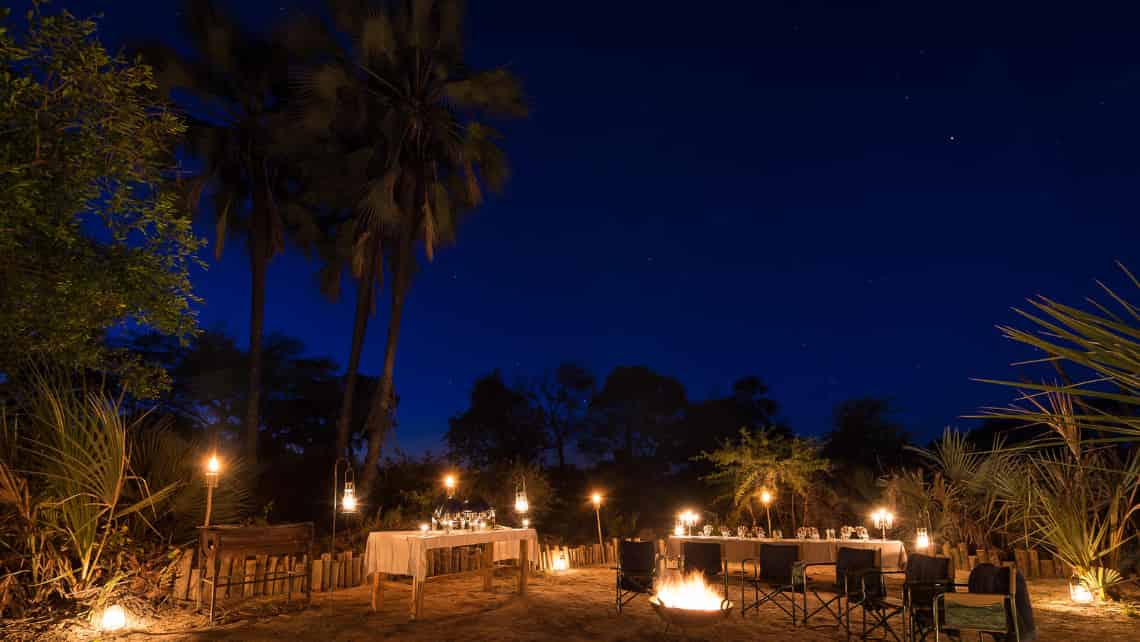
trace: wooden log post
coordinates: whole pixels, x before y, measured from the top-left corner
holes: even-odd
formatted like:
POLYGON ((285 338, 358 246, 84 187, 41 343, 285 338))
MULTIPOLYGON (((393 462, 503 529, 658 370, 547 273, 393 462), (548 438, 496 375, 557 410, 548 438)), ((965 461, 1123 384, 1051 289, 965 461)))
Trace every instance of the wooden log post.
POLYGON ((483 591, 493 591, 494 552, 494 543, 487 543, 483 545, 483 558, 482 560, 484 568, 483 580, 483 591))

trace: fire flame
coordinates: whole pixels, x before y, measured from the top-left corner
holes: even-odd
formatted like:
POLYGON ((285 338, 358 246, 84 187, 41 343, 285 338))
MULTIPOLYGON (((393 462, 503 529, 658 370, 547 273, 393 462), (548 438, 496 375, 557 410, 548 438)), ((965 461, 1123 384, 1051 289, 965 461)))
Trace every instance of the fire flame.
POLYGON ((657 584, 656 595, 661 604, 670 608, 705 611, 717 611, 721 610, 722 596, 706 584, 703 574, 695 572, 684 576, 676 575, 666 578, 657 584))

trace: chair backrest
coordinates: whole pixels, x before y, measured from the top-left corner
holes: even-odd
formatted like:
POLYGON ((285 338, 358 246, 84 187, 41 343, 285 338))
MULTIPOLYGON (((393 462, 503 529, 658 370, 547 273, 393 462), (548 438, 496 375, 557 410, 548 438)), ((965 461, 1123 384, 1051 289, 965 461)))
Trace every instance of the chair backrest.
POLYGON ((768 582, 784 584, 791 584, 793 567, 799 558, 799 547, 795 545, 777 544, 769 544, 763 543, 760 547, 759 557, 760 563, 760 577, 768 582))
POLYGON ((723 569, 720 544, 713 542, 684 542, 682 546, 683 563, 685 572, 699 572, 708 577, 722 574, 723 569))
POLYGON ((991 632, 1007 632, 1011 630, 1009 626, 1010 622, 1006 607, 1009 596, 1000 594, 958 593, 946 593, 939 596, 943 602, 941 626, 950 629, 966 629, 991 632))
MULTIPOLYGON (((852 548, 840 547, 837 553, 835 574, 836 578, 836 585, 839 589, 856 590, 861 589, 861 582, 859 578, 860 572, 871 570, 879 568, 877 557, 877 549, 852 548)), ((871 586, 876 588, 880 586, 882 582, 876 582, 871 586)), ((879 590, 869 591, 869 592, 879 594, 879 590)))
POLYGON ((952 561, 950 557, 933 556, 916 553, 908 556, 906 564, 906 582, 929 582, 952 581, 952 561))
POLYGON ((620 542, 619 549, 619 566, 623 572, 640 573, 652 573, 655 569, 656 562, 653 542, 627 541, 620 542))
POLYGON ((1015 568, 1009 567, 1000 567, 987 563, 976 566, 971 572, 968 580, 969 594, 947 594, 945 598, 946 628, 962 628, 989 631, 1007 632, 1012 630, 1012 615, 1009 611, 1016 592, 1015 568))
POLYGON ((910 604, 928 607, 936 595, 940 593, 954 591, 952 563, 951 558, 919 554, 909 555, 906 564, 907 599, 910 604))

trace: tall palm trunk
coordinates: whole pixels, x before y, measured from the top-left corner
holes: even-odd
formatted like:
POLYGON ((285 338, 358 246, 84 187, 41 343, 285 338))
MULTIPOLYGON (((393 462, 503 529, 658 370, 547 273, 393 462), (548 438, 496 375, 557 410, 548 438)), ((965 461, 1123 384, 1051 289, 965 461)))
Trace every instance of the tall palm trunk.
POLYGON ((247 461, 256 466, 257 456, 262 376, 262 339, 264 316, 264 306, 269 239, 265 231, 260 228, 265 226, 264 216, 258 216, 258 203, 254 203, 254 219, 250 239, 251 281, 251 298, 249 386, 244 426, 244 450, 247 461))
POLYGON ((369 493, 377 473, 377 465, 383 440, 391 424, 391 407, 396 350, 400 329, 403 306, 410 280, 412 245, 413 238, 411 232, 402 232, 396 271, 394 277, 392 305, 386 341, 382 374, 372 399, 367 424, 369 435, 360 491, 365 494, 369 493))
POLYGON ((353 411, 354 395, 362 347, 372 306, 374 289, 373 279, 375 266, 379 261, 378 248, 376 252, 370 252, 363 274, 358 282, 358 291, 350 355, 345 377, 345 388, 336 430, 336 457, 345 456, 348 450, 350 427, 353 411))

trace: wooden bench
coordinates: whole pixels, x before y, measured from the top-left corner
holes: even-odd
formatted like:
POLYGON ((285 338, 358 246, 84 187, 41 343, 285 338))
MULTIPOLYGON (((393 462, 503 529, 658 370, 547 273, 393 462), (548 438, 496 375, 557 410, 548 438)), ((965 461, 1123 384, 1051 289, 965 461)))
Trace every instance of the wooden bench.
POLYGON ((301 578, 300 589, 304 593, 306 604, 311 600, 311 572, 314 531, 313 522, 268 526, 218 526, 200 527, 199 554, 201 568, 198 606, 201 607, 201 597, 206 586, 209 585, 209 620, 212 625, 218 589, 226 587, 239 586, 283 579, 288 583, 287 601, 291 601, 293 579, 301 578), (222 576, 222 559, 243 559, 262 555, 302 556, 303 562, 293 568, 285 567, 248 579, 244 572, 236 576, 232 570, 227 571, 229 575, 222 576))

